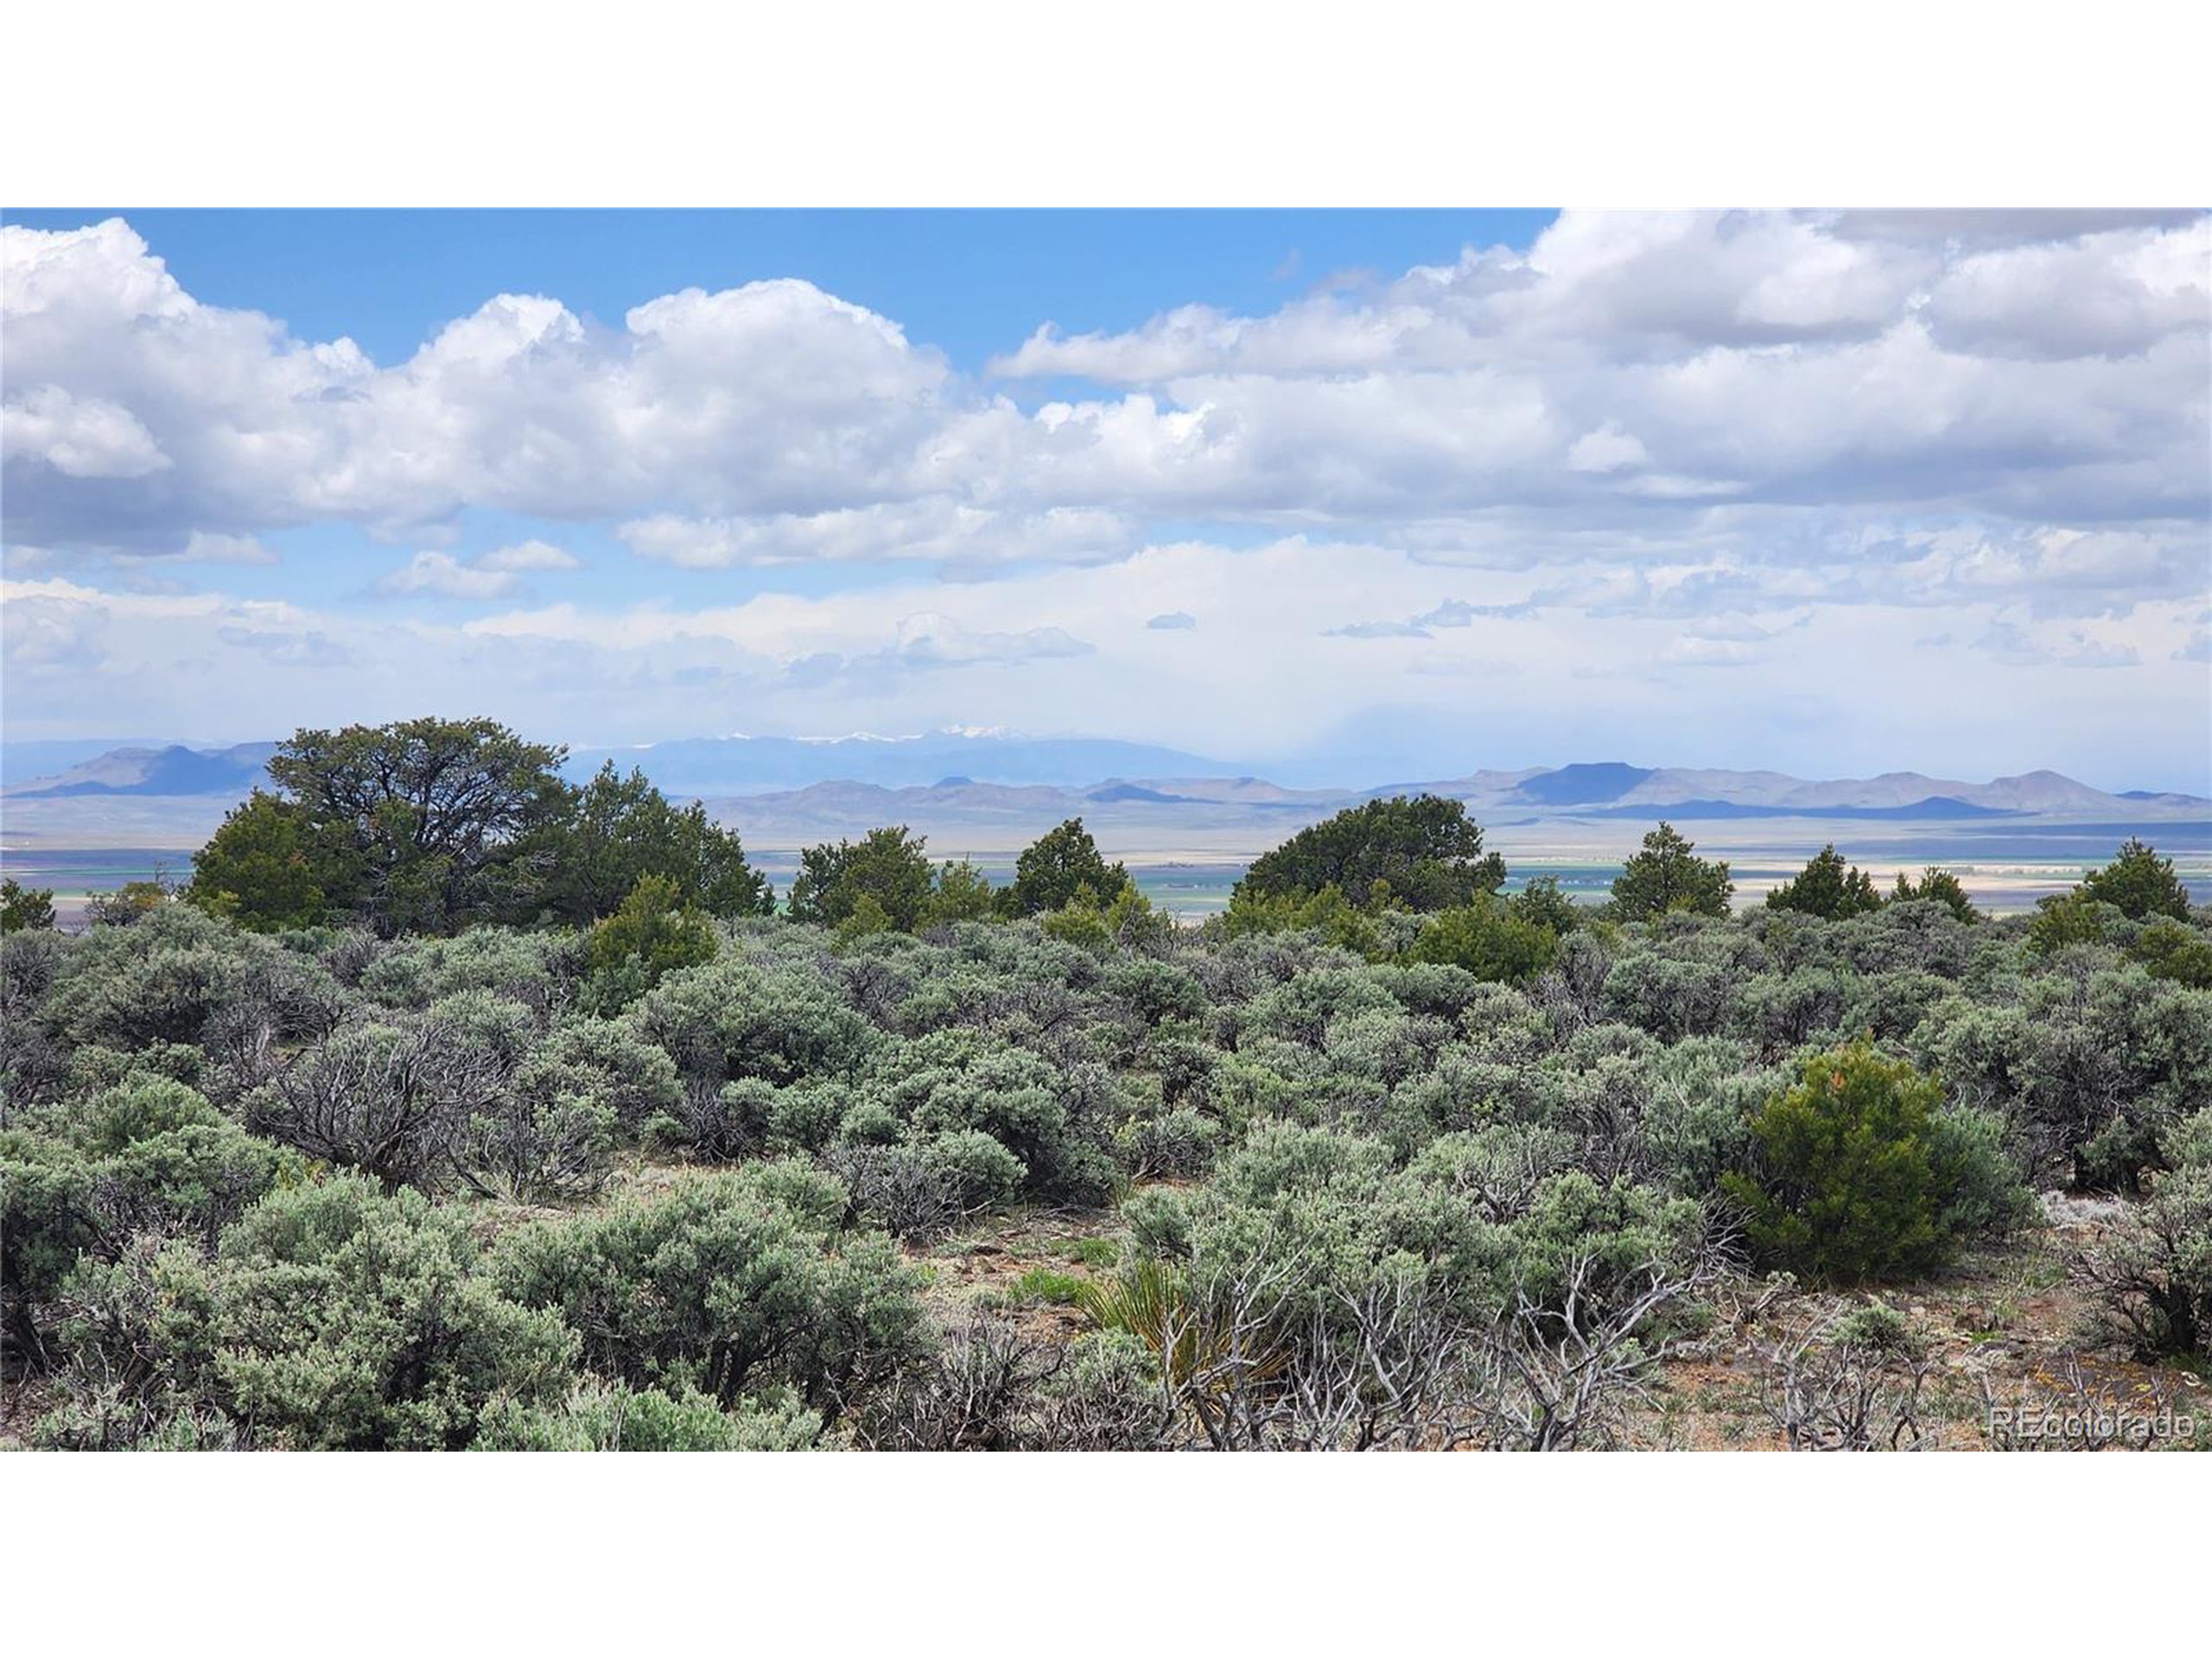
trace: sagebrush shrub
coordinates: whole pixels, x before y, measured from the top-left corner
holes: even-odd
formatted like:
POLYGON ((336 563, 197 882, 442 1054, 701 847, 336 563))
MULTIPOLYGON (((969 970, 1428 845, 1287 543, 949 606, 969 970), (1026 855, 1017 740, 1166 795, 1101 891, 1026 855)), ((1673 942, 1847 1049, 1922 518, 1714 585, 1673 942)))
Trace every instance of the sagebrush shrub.
POLYGON ((65 1286, 57 1376, 79 1426, 56 1430, 168 1443, 179 1427, 225 1423, 254 1444, 311 1449, 457 1449, 471 1443, 485 1411, 499 1402, 535 1403, 561 1398, 573 1386, 575 1338, 556 1319, 506 1300, 477 1269, 477 1246, 465 1220, 411 1192, 387 1195, 360 1178, 342 1175, 273 1192, 226 1230, 212 1258, 186 1244, 143 1239, 110 1263, 88 1259, 65 1286))
POLYGON ((921 1313, 916 1278, 883 1234, 847 1228, 848 1193, 823 1173, 787 1164, 757 1164, 690 1178, 658 1194, 624 1198, 596 1213, 531 1224, 505 1236, 497 1248, 497 1282, 521 1305, 556 1314, 580 1339, 586 1363, 598 1374, 641 1388, 676 1383, 703 1391, 727 1409, 777 1383, 792 1387, 810 1407, 827 1411, 880 1381, 918 1341, 921 1313))
POLYGON ((211 1249, 221 1230, 279 1183, 296 1183, 305 1174, 300 1159, 240 1129, 188 1085, 157 1075, 135 1074, 78 1108, 49 1107, 34 1120, 38 1128, 0 1131, 0 1297, 11 1340, 28 1353, 42 1350, 39 1306, 53 1300, 81 1255, 111 1260, 141 1234, 188 1236, 211 1249))
POLYGON ((639 1389, 589 1379, 556 1404, 528 1406, 503 1401, 486 1413, 473 1449, 487 1451, 613 1452, 794 1451, 813 1446, 823 1433, 821 1419, 786 1393, 744 1401, 729 1411, 696 1390, 639 1389))

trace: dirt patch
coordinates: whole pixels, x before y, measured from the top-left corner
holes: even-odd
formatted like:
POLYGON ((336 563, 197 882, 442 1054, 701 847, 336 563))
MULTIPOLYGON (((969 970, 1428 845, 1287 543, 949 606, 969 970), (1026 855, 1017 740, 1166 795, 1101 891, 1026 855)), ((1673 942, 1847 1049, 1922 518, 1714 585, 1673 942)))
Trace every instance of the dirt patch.
POLYGON ((1044 1281, 1090 1281, 1112 1272, 1111 1261, 1086 1260, 1100 1243, 1116 1243, 1120 1231, 1119 1218, 1112 1210, 1039 1210, 993 1217, 937 1245, 908 1249, 908 1257, 931 1274, 925 1299, 943 1314, 954 1316, 984 1307, 1014 1321, 1027 1336, 1065 1343, 1090 1328, 1077 1309, 1049 1294, 1061 1287, 1044 1281))
MULTIPOLYGON (((1788 1289, 1770 1295, 1750 1285, 1720 1296, 1715 1327, 1706 1338, 1666 1363, 1637 1425, 1637 1443, 1686 1449, 1780 1448, 1785 1440, 1764 1396, 1776 1351, 1827 1320, 1878 1299, 1904 1314, 1930 1360, 1917 1415, 1923 1449, 1992 1451, 1992 1409, 2078 1411, 2087 1408, 2154 1416, 2162 1408, 2195 1424, 2194 1448, 2212 1448, 2212 1383, 2190 1365, 2145 1363, 2112 1347, 2098 1325, 2096 1306, 2068 1278, 2067 1263, 2127 1211, 2126 1201, 2045 1196, 2048 1224, 2004 1247, 1973 1253, 1950 1271, 1924 1281, 1857 1294, 1788 1289)), ((2160 1449, 2185 1449, 2173 1441, 2159 1441, 2160 1449)))

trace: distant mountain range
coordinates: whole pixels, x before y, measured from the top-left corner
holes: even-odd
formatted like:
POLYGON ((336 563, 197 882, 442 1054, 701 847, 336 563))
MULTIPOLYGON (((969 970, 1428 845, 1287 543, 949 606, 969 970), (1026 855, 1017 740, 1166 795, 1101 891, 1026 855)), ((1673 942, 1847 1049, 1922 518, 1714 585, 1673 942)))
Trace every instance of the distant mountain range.
POLYGON ((797 790, 707 798, 710 811, 766 845, 858 834, 871 826, 903 823, 937 837, 969 836, 980 845, 1009 844, 1068 817, 1081 816, 1096 831, 1213 836, 1239 829, 1278 836, 1364 799, 1421 790, 1465 799, 1477 819, 1492 828, 1550 822, 1676 819, 1687 823, 1789 818, 1959 824, 1988 820, 2134 822, 2205 817, 2212 804, 2196 797, 2141 792, 2132 798, 2113 797, 2047 772, 1979 785, 1936 779, 1905 784, 1908 774, 1818 785, 1776 774, 1644 772, 1634 784, 1606 783, 1611 767, 1573 767, 1529 773, 1477 773, 1464 779, 1409 783, 1363 790, 1290 790, 1250 778, 1114 779, 1084 788, 978 783, 963 778, 903 788, 830 780, 797 790), (1576 771, 1598 774, 1589 781, 1553 781, 1576 771))
MULTIPOLYGON (((1224 763, 1172 748, 1107 740, 1027 738, 998 733, 948 731, 898 739, 857 735, 830 741, 742 736, 574 751, 565 770, 580 781, 611 759, 620 770, 638 766, 671 797, 707 799, 717 814, 753 835, 795 841, 899 823, 989 837, 1027 834, 1069 816, 1166 835, 1289 829, 1368 798, 1423 790, 1462 798, 1484 824, 1672 818, 1686 821, 1803 817, 1921 822, 2041 817, 2120 823, 2205 817, 2212 803, 2197 796, 2139 791, 2112 795, 2048 770, 1978 783, 1901 772, 1859 779, 1806 780, 1775 772, 1643 767, 1614 760, 1332 789, 1287 789, 1224 763)), ((249 743, 211 750, 175 744, 122 746, 77 760, 45 776, 23 777, 28 755, 7 755, 0 795, 44 837, 67 833, 53 814, 77 823, 133 797, 151 814, 164 802, 195 821, 263 782, 274 743, 249 743)))
POLYGON ((830 740, 748 736, 680 740, 629 748, 574 749, 564 771, 581 782, 610 760, 623 772, 639 766, 670 795, 700 798, 795 789, 832 779, 902 788, 953 779, 1078 788, 1109 778, 1234 773, 1239 767, 1182 751, 1154 745, 1089 738, 1032 738, 987 731, 939 731, 893 739, 861 734, 830 740))
MULTIPOLYGON (((830 740, 739 736, 681 740, 632 747, 583 747, 572 750, 563 771, 582 783, 610 760, 622 772, 641 766, 664 791, 683 798, 793 789, 830 779, 906 787, 957 778, 1073 787, 1110 777, 1233 773, 1239 767, 1162 746, 1084 738, 1036 739, 990 732, 942 731, 893 739, 861 734, 830 740)), ((20 799, 102 794, 241 795, 261 783, 273 741, 210 748, 150 741, 107 745, 73 741, 0 744, 0 794, 20 799)))
POLYGON ((52 778, 67 770, 118 749, 159 749, 172 747, 199 747, 181 744, 174 738, 111 737, 104 739, 7 741, 0 743, 0 791, 18 785, 52 778))
POLYGON ((0 793, 8 798, 50 798, 99 795, 242 797, 268 780, 265 769, 277 746, 272 741, 201 750, 180 745, 118 747, 72 765, 56 773, 10 784, 0 793))
POLYGON ((1467 799, 1473 805, 1584 811, 1607 808, 1648 816, 1662 811, 1707 816, 1796 811, 1925 817, 2005 813, 2105 813, 2122 810, 2122 803, 2184 809, 2212 805, 2202 797, 2138 791, 2124 796, 2108 793, 2048 770, 1977 784, 1904 771, 1862 779, 1806 780, 1775 772, 1640 767, 1614 761, 1522 772, 1483 772, 1418 786, 1467 799))

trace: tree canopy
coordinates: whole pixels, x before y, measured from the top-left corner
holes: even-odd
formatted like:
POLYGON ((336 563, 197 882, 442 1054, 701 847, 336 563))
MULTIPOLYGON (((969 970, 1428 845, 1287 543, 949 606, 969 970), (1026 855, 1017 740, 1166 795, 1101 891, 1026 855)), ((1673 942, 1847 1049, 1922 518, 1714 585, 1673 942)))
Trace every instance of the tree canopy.
POLYGON ((54 921, 52 889, 25 888, 13 878, 0 879, 0 934, 30 929, 52 928, 54 921))
POLYGON ((405 931, 447 932, 474 922, 527 918, 551 867, 552 839, 572 795, 556 772, 565 748, 530 743, 495 721, 423 718, 378 727, 354 725, 335 732, 302 728, 280 746, 268 769, 281 794, 257 792, 232 814, 199 857, 188 898, 206 909, 232 912, 252 926, 296 925, 324 912, 358 915, 386 938, 405 931))
POLYGON ((258 789, 232 812, 195 860, 194 874, 184 894, 188 901, 257 931, 308 926, 321 920, 331 907, 331 897, 323 886, 324 880, 344 880, 345 868, 353 861, 335 833, 319 831, 299 804, 258 789))
POLYGON ((699 801, 678 810, 637 769, 622 777, 610 760, 579 793, 557 836, 543 902, 557 919, 582 923, 611 914, 647 875, 662 878, 673 885, 675 903, 722 918, 773 912, 772 893, 764 877, 747 863, 739 836, 714 823, 699 801))
POLYGON ((408 932, 448 933, 474 924, 551 918, 582 924, 612 913, 646 874, 673 882, 679 904, 722 916, 764 912, 772 899, 765 880, 746 863, 738 836, 711 823, 700 804, 677 810, 638 772, 622 779, 610 765, 580 791, 558 776, 563 747, 531 743, 494 721, 420 719, 384 726, 297 731, 269 762, 276 792, 258 790, 232 811, 197 858, 187 900, 259 931, 358 918, 387 938, 408 932))
POLYGON ((1856 866, 1848 866, 1832 842, 1826 845, 1796 877, 1770 891, 1765 900, 1769 907, 1801 912, 1832 920, 1871 912, 1883 903, 1871 877, 1856 866))
POLYGON ((835 927, 852 918, 865 899, 879 907, 887 926, 910 931, 920 922, 932 895, 931 867, 925 850, 925 840, 902 825, 872 830, 858 842, 842 840, 804 849, 789 899, 792 918, 835 927))
POLYGON ((1972 923, 1983 918, 1957 875, 1947 870, 1933 866, 1926 868, 1921 879, 1916 883, 1900 870, 1891 897, 1892 902, 1929 900, 1944 904, 1960 921, 1972 923))
POLYGON ((1640 920, 1676 911, 1717 917, 1727 915, 1733 887, 1726 861, 1695 858, 1694 845, 1664 821, 1643 838, 1642 849, 1627 861, 1623 873, 1612 884, 1613 904, 1623 920, 1640 920))
POLYGON ((2161 915, 2186 922, 2190 912, 2187 890, 2176 874, 2171 859, 2159 856, 2153 847, 2133 836, 2120 848, 2113 862, 2086 875, 2079 889, 2087 899, 2113 905, 2131 919, 2140 921, 2161 915))
POLYGON ((1096 900, 1107 901, 1117 895, 1129 878, 1122 863, 1107 864, 1080 817, 1068 819, 1030 845, 1018 856, 1014 880, 1000 894, 1000 903, 1007 915, 1034 915, 1065 908, 1086 887, 1096 900))
POLYGON ((1253 862, 1236 889, 1246 899, 1298 899, 1334 885, 1354 906, 1369 909, 1385 900, 1422 912, 1470 904, 1478 893, 1493 893, 1505 882, 1506 868, 1500 855, 1483 853, 1483 830, 1467 817, 1465 802, 1427 794, 1369 801, 1306 829, 1253 862))

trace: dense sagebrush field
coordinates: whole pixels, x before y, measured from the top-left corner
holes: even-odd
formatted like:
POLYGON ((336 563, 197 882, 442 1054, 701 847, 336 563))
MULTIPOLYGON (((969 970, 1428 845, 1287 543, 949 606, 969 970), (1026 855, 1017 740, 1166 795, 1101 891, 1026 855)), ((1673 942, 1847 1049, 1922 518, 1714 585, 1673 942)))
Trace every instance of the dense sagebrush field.
POLYGON ((48 1446, 545 1447, 1601 1446, 1663 1441, 1696 1406, 1681 1378, 1740 1395, 1735 1436, 1808 1444, 1945 1440, 1927 1391, 2023 1350, 2020 1305, 1947 1363, 1928 1310, 1965 1291, 2063 1309, 2066 1328, 2032 1333, 2078 1393, 2111 1364, 2185 1405, 2205 1356, 2212 1283, 2212 993, 2145 967, 2146 932, 2171 951, 2206 931, 2101 913, 2101 942, 2066 943, 1917 899, 1833 922, 1784 910, 1573 925, 1544 968, 1507 984, 1413 952, 1433 919, 1383 912, 1353 950, 1308 931, 1179 930, 1139 910, 839 933, 771 917, 715 924, 711 959, 610 992, 585 931, 480 927, 433 939, 324 928, 257 935, 175 901, 113 917, 78 937, 30 928, 0 942, 7 1037, 4 1245, 11 1438, 48 1446), (2055 1244, 2049 1215, 2095 1217, 2055 1244), (2037 1205, 2035 1186, 2110 1196, 2037 1205))
POLYGON ((562 754, 486 720, 297 732, 199 855, 184 889, 135 882, 91 904, 85 933, 57 931, 51 893, 0 881, 0 1016, 6 1020, 0 1234, 10 1438, 49 1447, 1154 1449, 2050 1444, 2020 1414, 2063 1407, 2090 1426, 2056 1443, 2195 1444, 2212 1296, 2212 940, 2169 861, 2137 841, 2031 918, 1986 920, 1954 876, 1933 869, 1885 894, 1831 847, 1742 917, 1729 870, 1662 823, 1593 909, 1540 878, 1515 891, 1460 801, 1427 795, 1368 800, 1255 859, 1219 917, 1178 926, 1070 819, 1024 850, 1003 887, 896 826, 807 850, 780 900, 731 831, 610 766, 582 787, 558 776, 562 754))

